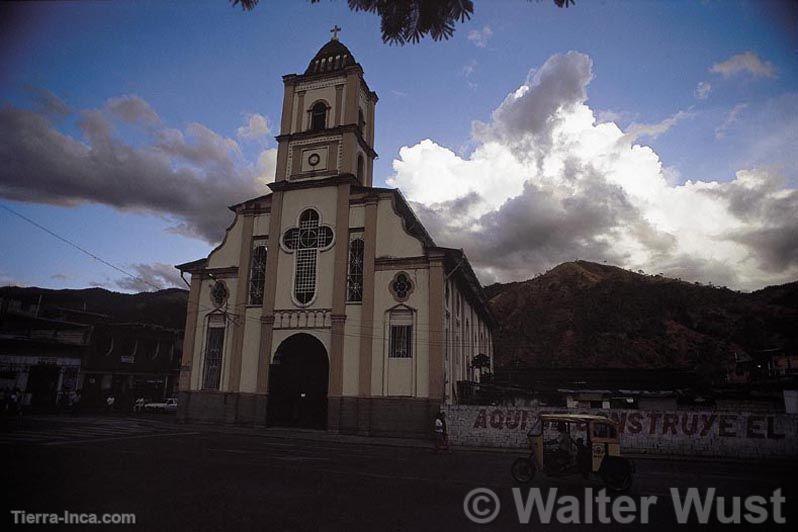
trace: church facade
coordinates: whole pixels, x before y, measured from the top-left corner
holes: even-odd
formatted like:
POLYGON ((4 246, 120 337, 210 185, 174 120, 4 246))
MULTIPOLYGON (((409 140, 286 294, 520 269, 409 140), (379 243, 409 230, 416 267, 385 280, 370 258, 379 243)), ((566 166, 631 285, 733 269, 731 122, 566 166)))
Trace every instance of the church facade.
POLYGON ((372 187, 376 93, 370 90, 352 53, 335 37, 320 49, 303 74, 284 75, 284 92, 275 181, 269 185, 271 193, 229 207, 236 215, 221 244, 206 258, 176 267, 191 278, 180 380, 179 419, 310 427, 350 433, 405 436, 429 434, 431 420, 442 404, 457 400, 458 382, 476 380, 478 371, 471 363, 476 355, 487 355, 492 365, 492 319, 479 283, 462 250, 440 247, 433 241, 398 189, 372 187))

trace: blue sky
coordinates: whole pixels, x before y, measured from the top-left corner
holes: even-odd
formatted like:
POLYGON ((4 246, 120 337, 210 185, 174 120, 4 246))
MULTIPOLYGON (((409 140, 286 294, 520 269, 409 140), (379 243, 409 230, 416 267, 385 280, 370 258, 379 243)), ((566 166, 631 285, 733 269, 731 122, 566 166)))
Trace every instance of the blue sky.
MULTIPOLYGON (((774 2, 581 2, 566 10, 547 2, 476 0, 474 18, 459 26, 452 40, 397 47, 381 43, 378 17, 349 11, 344 0, 317 3, 265 1, 250 13, 218 0, 199 2, 57 2, 8 6, 0 43, 0 104, 9 117, 0 137, 0 157, 14 159, 14 175, 0 171, 0 203, 16 210, 109 261, 163 286, 175 280, 159 274, 158 265, 171 265, 205 256, 212 247, 208 231, 174 228, 199 221, 183 212, 198 205, 215 210, 220 233, 225 224, 224 200, 267 189, 261 182, 239 185, 264 169, 256 168, 259 155, 274 148, 282 97, 282 75, 301 71, 328 38, 331 25, 342 26, 341 38, 364 68, 368 84, 378 93, 375 186, 399 185, 415 204, 441 244, 465 248, 484 282, 529 277, 565 259, 586 258, 748 289, 796 278, 798 258, 788 249, 796 240, 795 226, 784 223, 793 212, 798 173, 794 153, 798 81, 797 40, 788 5, 774 2), (616 205, 607 205, 617 216, 604 233, 540 240, 532 236, 543 222, 532 218, 520 235, 532 242, 520 256, 501 255, 501 264, 486 259, 496 253, 468 240, 449 242, 446 237, 465 227, 475 241, 487 237, 479 232, 522 194, 502 198, 447 227, 436 225, 456 196, 440 196, 420 184, 438 160, 467 169, 477 164, 479 150, 497 144, 521 160, 515 140, 498 133, 504 125, 493 115, 508 95, 526 83, 533 98, 543 93, 531 70, 566 76, 550 58, 571 51, 589 59, 589 72, 580 83, 587 97, 563 105, 586 105, 599 122, 614 122, 621 132, 648 131, 628 138, 655 153, 669 184, 676 187, 690 181, 729 183, 727 187, 700 194, 719 196, 717 225, 701 229, 704 240, 694 242, 685 228, 646 207, 659 199, 633 195, 621 176, 607 179, 629 196, 636 218, 616 205), (115 141, 133 150, 151 147, 156 129, 182 132, 189 138, 189 124, 202 124, 213 142, 234 141, 239 152, 213 167, 194 168, 199 177, 236 172, 218 201, 202 200, 177 213, 156 201, 157 185, 145 199, 126 203, 123 192, 106 201, 107 192, 74 194, 50 188, 40 166, 22 158, 12 133, 14 121, 46 116, 48 129, 88 145, 85 112, 108 109, 110 99, 134 96, 158 116, 158 125, 109 120, 115 141), (675 242, 666 251, 623 234, 638 222, 675 242), (752 182, 768 191, 770 203, 756 204, 743 214, 735 200, 752 182), (271 133, 246 139, 236 133, 253 114, 267 118, 271 133), (58 97, 70 110, 54 115, 41 106, 43 90, 58 97), (486 123, 493 134, 474 135, 473 121, 486 123), (768 172, 767 177, 739 178, 740 171, 768 172), (752 242, 771 236, 774 246, 765 250, 752 242), (695 93, 701 81, 712 87, 701 99, 695 93), (709 241, 718 252, 705 256, 692 250, 705 249, 709 241), (415 154, 419 157, 396 171, 394 164, 415 154), (426 152, 419 143, 427 138, 433 141, 426 152), (782 208, 778 221, 766 215, 782 208)), ((76 288, 96 284, 115 289, 135 289, 137 285, 118 283, 121 275, 7 212, 0 209, 0 283, 76 288)), ((522 208, 542 212, 541 197, 553 201, 559 228, 573 219, 564 207, 585 192, 521 169, 515 181, 537 193, 522 208)), ((461 192, 489 196, 474 176, 463 179, 461 192)), ((120 177, 116 189, 141 186, 120 177)), ((534 112, 535 102, 517 112, 534 112)), ((174 170, 186 161, 171 159, 174 170)))

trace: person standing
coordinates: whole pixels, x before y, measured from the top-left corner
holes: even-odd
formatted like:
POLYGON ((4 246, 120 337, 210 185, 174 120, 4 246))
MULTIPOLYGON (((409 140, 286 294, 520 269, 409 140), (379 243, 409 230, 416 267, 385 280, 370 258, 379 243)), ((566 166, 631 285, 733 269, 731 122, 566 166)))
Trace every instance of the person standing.
POLYGON ((19 388, 14 388, 10 396, 10 410, 12 414, 21 419, 22 417, 22 394, 19 388))
POLYGON ((441 412, 436 415, 434 422, 434 452, 437 453, 441 451, 448 451, 448 435, 444 412, 441 412))
POLYGON ((73 404, 72 413, 74 415, 79 415, 80 411, 80 405, 82 397, 82 391, 80 390, 76 390, 73 404))

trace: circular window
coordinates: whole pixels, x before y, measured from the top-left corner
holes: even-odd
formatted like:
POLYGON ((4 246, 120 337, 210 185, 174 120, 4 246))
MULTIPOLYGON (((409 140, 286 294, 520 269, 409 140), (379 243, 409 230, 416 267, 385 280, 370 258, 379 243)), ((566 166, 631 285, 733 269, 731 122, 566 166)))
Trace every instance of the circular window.
POLYGON ((223 306, 226 302, 229 295, 228 290, 224 282, 220 281, 216 281, 216 283, 212 286, 211 291, 211 297, 212 301, 216 308, 223 306))
POLYGON ((413 284, 409 276, 403 272, 399 272, 390 284, 390 290, 396 300, 402 302, 407 300, 413 291, 413 284))
POLYGON ((308 164, 313 167, 317 166, 320 162, 320 155, 317 153, 313 153, 309 155, 308 160, 308 164))

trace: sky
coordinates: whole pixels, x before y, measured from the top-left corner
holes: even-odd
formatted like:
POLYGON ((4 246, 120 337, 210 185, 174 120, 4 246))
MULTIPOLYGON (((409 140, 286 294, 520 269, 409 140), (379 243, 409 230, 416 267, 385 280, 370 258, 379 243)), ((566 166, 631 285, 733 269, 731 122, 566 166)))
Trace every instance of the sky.
POLYGON ((581 259, 743 290, 798 280, 798 38, 796 8, 790 3, 759 1, 580 2, 564 10, 547 1, 475 0, 475 14, 447 41, 391 46, 381 42, 377 15, 350 12, 344 0, 311 3, 264 0, 250 13, 220 0, 187 3, 159 1, 3 4, 0 38, 0 283, 65 288, 100 286, 124 292, 183 285, 173 265, 207 256, 233 218, 226 206, 266 193, 273 177, 283 89, 281 75, 301 72, 338 24, 341 38, 364 69, 369 88, 377 92, 375 186, 399 187, 439 245, 464 249, 483 283, 528 279, 566 261, 581 259))

